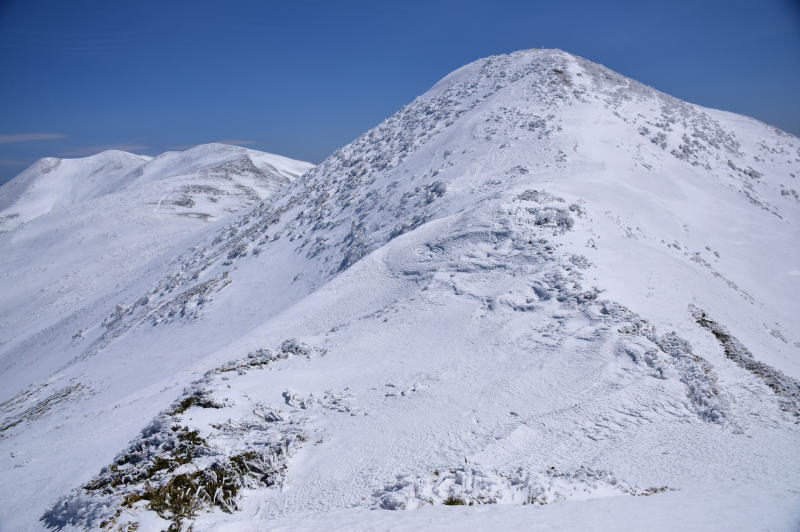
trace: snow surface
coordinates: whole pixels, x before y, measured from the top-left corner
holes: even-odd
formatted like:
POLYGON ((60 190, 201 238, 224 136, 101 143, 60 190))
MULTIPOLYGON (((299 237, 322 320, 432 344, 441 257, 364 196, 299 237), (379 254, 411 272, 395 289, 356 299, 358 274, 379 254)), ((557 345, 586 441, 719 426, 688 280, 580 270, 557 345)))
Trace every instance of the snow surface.
POLYGON ((314 165, 271 154, 224 144, 208 144, 150 159, 116 150, 80 159, 42 159, 0 189, 0 198, 17 198, 4 210, 33 214, 47 197, 52 206, 34 218, 24 215, 10 220, 16 224, 0 234, 0 281, 3 295, 0 316, 0 366, 3 370, 5 399, 23 389, 35 379, 46 377, 62 363, 54 359, 42 360, 39 354, 40 337, 48 336, 78 309, 109 297, 109 291, 147 266, 150 261, 206 229, 209 223, 223 223, 225 219, 278 191, 314 165))
POLYGON ((124 187, 130 172, 148 162, 152 158, 116 150, 108 150, 92 156, 78 159, 45 158, 38 161, 11 181, 0 188, 0 230, 7 230, 49 212, 55 208, 73 205, 114 191, 124 187))
MULTIPOLYGON (((60 272, 39 276, 2 303, 6 324, 0 331, 0 412, 0 525, 10 530, 113 528, 139 523, 139 530, 159 530, 174 522, 195 530, 514 529, 794 530, 800 525, 800 324, 797 317, 800 276, 799 202, 800 140, 755 120, 687 104, 561 50, 532 50, 478 60, 452 73, 399 112, 240 216, 220 220, 172 241, 115 275, 63 285, 60 272), (184 516, 157 497, 176 485, 191 485, 190 510, 184 516), (38 290, 51 299, 61 286, 61 307, 22 302, 38 290)), ((44 244, 13 245, 34 227, 42 242, 56 242, 61 219, 55 211, 0 236, 0 249, 17 252, 3 267, 3 294, 25 277, 5 273, 46 268, 57 261, 44 244)), ((141 168, 171 168, 181 156, 166 153, 141 168)), ((97 208, 85 228, 107 223, 114 211, 97 208)), ((114 205, 138 204, 131 185, 114 205)), ((139 186, 150 182, 149 172, 137 170, 139 186)), ((227 176, 249 173, 240 165, 227 176)))

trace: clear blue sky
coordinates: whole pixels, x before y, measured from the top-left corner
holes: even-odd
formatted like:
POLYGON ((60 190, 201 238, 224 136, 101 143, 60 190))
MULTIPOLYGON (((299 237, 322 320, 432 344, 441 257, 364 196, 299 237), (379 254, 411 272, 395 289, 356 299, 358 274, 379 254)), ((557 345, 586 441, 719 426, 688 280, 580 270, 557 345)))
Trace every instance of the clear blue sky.
POLYGON ((799 0, 541 1, 381 1, 162 1, 0 0, 0 184, 41 156, 82 156, 113 147, 149 154, 210 141, 228 141, 315 162, 378 123, 455 68, 480 57, 534 47, 561 48, 597 62, 688 101, 754 116, 795 134, 800 134, 800 4, 799 0))

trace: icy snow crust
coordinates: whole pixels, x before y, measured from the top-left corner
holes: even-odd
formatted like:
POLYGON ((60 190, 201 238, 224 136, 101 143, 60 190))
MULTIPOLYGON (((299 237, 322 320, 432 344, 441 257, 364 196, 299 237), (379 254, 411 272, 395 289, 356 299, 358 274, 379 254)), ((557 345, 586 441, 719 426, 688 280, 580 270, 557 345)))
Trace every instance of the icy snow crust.
POLYGON ((534 50, 483 59, 458 70, 390 118, 239 218, 210 227, 187 248, 179 243, 114 285, 94 289, 92 302, 76 306, 34 340, 13 345, 3 360, 0 451, 4 492, 0 523, 11 529, 158 528, 193 526, 193 530, 311 530, 456 528, 595 529, 794 529, 798 523, 800 460, 798 325, 798 139, 756 121, 687 104, 563 51, 534 50))

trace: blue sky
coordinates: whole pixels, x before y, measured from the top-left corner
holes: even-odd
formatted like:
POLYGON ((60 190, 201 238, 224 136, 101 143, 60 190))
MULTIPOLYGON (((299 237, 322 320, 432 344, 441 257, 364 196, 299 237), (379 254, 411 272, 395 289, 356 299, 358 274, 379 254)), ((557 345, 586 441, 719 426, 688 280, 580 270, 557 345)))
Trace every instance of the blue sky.
POLYGON ((688 101, 754 116, 795 134, 800 134, 800 8, 798 0, 592 1, 318 1, 162 1, 0 0, 0 184, 42 156, 84 156, 112 147, 148 154, 214 141, 225 141, 316 162, 382 120, 455 68, 480 57, 534 47, 561 48, 597 62, 688 101))

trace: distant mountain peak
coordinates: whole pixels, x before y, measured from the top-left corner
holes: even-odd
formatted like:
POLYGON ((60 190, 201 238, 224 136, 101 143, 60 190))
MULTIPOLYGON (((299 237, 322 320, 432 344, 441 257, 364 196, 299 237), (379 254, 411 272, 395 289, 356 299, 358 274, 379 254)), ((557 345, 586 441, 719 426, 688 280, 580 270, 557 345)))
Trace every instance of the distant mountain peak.
MULTIPOLYGON (((311 168, 311 164, 247 148, 217 143, 194 146, 182 152, 166 152, 154 157, 134 154, 119 150, 108 150, 89 156, 77 158, 64 158, 50 157, 41 159, 0 188, 0 231, 6 231, 58 208, 64 208, 150 182, 181 176, 202 175, 208 177, 215 175, 226 180, 257 177, 264 190, 241 183, 240 195, 251 203, 274 191, 311 168)), ((210 213, 199 213, 200 218, 215 216, 210 213)))

